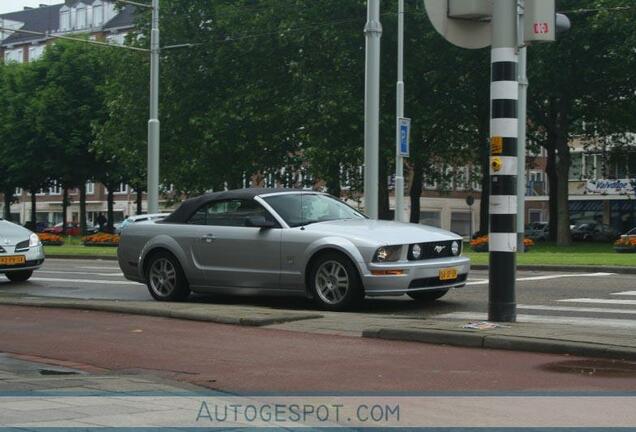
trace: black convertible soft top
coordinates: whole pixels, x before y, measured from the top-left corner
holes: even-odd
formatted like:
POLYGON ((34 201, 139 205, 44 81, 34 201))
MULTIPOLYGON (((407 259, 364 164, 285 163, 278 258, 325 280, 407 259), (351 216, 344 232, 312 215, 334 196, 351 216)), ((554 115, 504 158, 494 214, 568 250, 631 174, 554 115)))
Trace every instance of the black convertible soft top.
POLYGON ((204 205, 214 201, 232 199, 252 199, 257 196, 270 193, 283 192, 307 192, 302 190, 275 188, 248 188, 246 189, 240 189, 209 193, 184 201, 171 215, 156 223, 171 223, 175 224, 182 223, 186 223, 195 212, 204 205))

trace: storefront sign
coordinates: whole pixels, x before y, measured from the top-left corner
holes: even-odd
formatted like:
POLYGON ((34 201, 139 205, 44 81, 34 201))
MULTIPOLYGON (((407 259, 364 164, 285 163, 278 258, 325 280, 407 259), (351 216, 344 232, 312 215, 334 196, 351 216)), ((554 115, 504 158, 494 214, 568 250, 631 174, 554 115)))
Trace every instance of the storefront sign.
POLYGON ((621 195, 636 196, 636 179, 619 179, 617 180, 588 180, 585 187, 585 193, 593 194, 616 195, 621 195))

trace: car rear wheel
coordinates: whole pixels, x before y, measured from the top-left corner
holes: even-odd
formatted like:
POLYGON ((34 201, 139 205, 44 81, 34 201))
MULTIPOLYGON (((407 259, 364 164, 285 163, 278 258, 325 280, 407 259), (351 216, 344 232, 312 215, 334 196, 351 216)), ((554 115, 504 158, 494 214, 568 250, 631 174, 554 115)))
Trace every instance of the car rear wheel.
POLYGON ((339 311, 346 310, 359 304, 362 300, 364 296, 364 291, 357 270, 351 261, 344 256, 338 253, 329 253, 322 256, 312 265, 309 280, 310 288, 313 294, 315 302, 322 308, 328 310, 339 311))
POLYGON ((22 271, 19 271, 9 272, 4 275, 11 281, 14 282, 22 282, 26 281, 32 276, 33 272, 33 270, 26 270, 22 271))
POLYGON ((442 290, 437 290, 417 292, 407 293, 413 300, 424 303, 428 302, 432 302, 442 297, 448 293, 449 289, 440 289, 442 290))
POLYGON ((183 301, 189 296, 190 292, 189 286, 182 269, 175 257, 169 253, 165 252, 159 252, 151 257, 147 269, 147 285, 150 293, 155 300, 162 301, 183 301))

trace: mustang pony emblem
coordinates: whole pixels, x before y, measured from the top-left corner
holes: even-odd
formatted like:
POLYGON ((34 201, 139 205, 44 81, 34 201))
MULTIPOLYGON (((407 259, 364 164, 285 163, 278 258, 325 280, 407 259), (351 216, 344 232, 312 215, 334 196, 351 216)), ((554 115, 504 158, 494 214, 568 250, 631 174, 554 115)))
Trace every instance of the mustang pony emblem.
POLYGON ((434 250, 437 254, 441 254, 444 250, 447 247, 445 246, 437 245, 439 246, 435 246, 434 250))

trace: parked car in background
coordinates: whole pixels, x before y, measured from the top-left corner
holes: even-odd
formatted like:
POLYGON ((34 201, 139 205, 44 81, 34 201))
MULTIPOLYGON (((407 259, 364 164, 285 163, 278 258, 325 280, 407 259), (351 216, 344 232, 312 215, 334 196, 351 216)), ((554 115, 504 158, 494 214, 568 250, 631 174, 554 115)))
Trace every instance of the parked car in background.
POLYGON ((207 194, 184 202, 173 214, 156 223, 133 223, 123 229, 118 250, 119 265, 127 279, 147 284, 150 294, 158 301, 184 301, 191 291, 202 293, 273 293, 305 296, 313 299, 321 308, 340 311, 354 306, 366 296, 398 296, 406 294, 418 301, 434 301, 452 289, 465 286, 470 266, 469 258, 461 256, 463 237, 435 227, 370 219, 336 198, 319 192, 271 189, 246 189, 207 194))
POLYGON ((22 282, 28 280, 32 275, 33 271, 39 268, 43 263, 45 258, 42 243, 37 235, 29 230, 19 225, 4 220, 0 218, 0 273, 5 275, 11 282, 22 282))
POLYGON ((525 230, 525 236, 533 240, 538 241, 545 241, 549 239, 549 232, 550 228, 548 222, 536 222, 528 225, 525 230))
MULTIPOLYGON (((66 222, 66 234, 72 236, 80 236, 80 227, 79 223, 75 222, 66 222)), ((52 227, 49 227, 42 230, 42 232, 55 234, 59 235, 62 234, 62 223, 58 223, 52 227)), ((87 235, 98 233, 98 227, 92 226, 87 226, 87 235)))
POLYGON ((573 240, 582 241, 597 241, 608 242, 616 240, 619 236, 619 232, 607 224, 585 223, 576 226, 571 232, 572 238, 573 240))
POLYGON ((119 224, 115 224, 114 228, 118 234, 128 225, 143 222, 156 221, 161 220, 167 217, 171 213, 157 213, 153 214, 146 214, 131 216, 127 218, 119 224))
POLYGON ((621 236, 622 239, 636 239, 636 227, 634 228, 633 228, 621 236))

